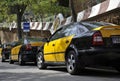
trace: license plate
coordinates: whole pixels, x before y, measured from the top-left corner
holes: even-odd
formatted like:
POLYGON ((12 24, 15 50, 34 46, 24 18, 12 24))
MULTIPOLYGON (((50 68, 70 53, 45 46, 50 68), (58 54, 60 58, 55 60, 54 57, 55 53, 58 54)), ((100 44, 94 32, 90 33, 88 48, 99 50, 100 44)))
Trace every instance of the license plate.
POLYGON ((113 44, 120 44, 120 36, 112 36, 112 40, 113 44))

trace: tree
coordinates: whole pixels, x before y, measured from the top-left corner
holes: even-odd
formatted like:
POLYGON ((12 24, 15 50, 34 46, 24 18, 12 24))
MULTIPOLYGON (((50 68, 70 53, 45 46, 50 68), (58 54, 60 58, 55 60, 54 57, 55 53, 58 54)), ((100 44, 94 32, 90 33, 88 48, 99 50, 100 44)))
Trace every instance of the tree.
POLYGON ((18 27, 17 25, 18 29, 18 38, 20 39, 22 38, 21 31, 21 25, 22 17, 25 11, 26 12, 32 11, 35 17, 38 18, 40 17, 42 19, 47 16, 56 14, 62 12, 64 14, 69 13, 69 8, 64 7, 62 6, 58 6, 57 4, 57 0, 1 0, 0 5, 0 20, 1 22, 5 21, 6 22, 10 22, 14 20, 18 22, 18 27), (15 15, 16 14, 18 15, 15 15))
POLYGON ((74 22, 78 21, 77 20, 77 15, 75 11, 74 2, 73 0, 58 0, 60 6, 70 7, 68 8, 70 8, 73 21, 74 22))
MULTIPOLYGON (((26 5, 24 3, 20 2, 20 0, 18 0, 16 1, 16 0, 5 0, 5 1, 2 0, 1 2, 1 6, 0 7, 2 9, 2 13, 1 14, 4 14, 2 15, 4 19, 4 17, 7 16, 8 19, 12 16, 9 17, 10 14, 17 14, 17 26, 18 28, 17 29, 18 29, 18 37, 20 39, 22 38, 22 35, 21 35, 21 19, 25 9, 26 9, 26 5), (9 15, 8 15, 8 11, 9 11, 9 15), (9 9, 8 9, 9 8, 9 9), (5 14, 5 15, 4 15, 5 14)), ((7 21, 7 19, 5 21, 7 21)))
MULTIPOLYGON (((75 4, 75 2, 79 4, 82 3, 86 3, 86 0, 58 0, 60 6, 62 6, 69 7, 71 11, 72 18, 73 22, 76 22, 77 20, 77 14, 76 9, 75 9, 77 4, 75 4), (67 5, 68 4, 70 5, 67 5)), ((81 9, 86 5, 84 5, 80 7, 81 9)))

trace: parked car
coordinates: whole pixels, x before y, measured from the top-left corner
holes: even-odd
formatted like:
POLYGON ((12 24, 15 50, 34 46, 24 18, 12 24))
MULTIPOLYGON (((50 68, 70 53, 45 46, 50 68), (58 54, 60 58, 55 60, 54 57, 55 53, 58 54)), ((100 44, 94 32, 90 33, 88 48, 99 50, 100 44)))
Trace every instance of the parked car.
POLYGON ((9 55, 12 47, 11 44, 12 43, 6 43, 2 44, 1 54, 2 60, 1 58, 1 62, 4 62, 9 59, 9 55))
POLYGON ((14 48, 11 49, 11 53, 9 59, 10 59, 9 62, 11 64, 15 62, 16 61, 18 61, 19 65, 24 65, 26 61, 27 62, 35 62, 36 64, 36 60, 37 48, 38 46, 42 46, 44 43, 42 40, 42 38, 31 38, 29 37, 25 40, 23 39, 20 40, 16 42, 15 42, 14 46, 15 44, 14 48), (26 41, 28 42, 26 43, 25 41, 26 41))
POLYGON ((2 44, 0 44, 0 57, 1 59, 2 51, 2 44))
POLYGON ((75 74, 79 73, 85 69, 85 67, 93 67, 102 66, 113 67, 120 71, 120 26, 109 23, 101 22, 94 22, 90 21, 92 22, 84 22, 72 23, 68 25, 63 26, 56 31, 47 41, 44 45, 39 51, 37 57, 37 67, 40 69, 44 69, 48 67, 46 66, 53 65, 64 65, 67 67, 67 71, 71 74, 75 74))

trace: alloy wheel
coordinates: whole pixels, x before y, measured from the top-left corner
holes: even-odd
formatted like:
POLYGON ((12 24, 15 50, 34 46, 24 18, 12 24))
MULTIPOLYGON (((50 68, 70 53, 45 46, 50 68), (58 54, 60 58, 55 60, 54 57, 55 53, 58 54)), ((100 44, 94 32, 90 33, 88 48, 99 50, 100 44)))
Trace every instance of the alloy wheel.
POLYGON ((44 58, 43 57, 42 52, 39 52, 37 58, 37 65, 39 69, 45 69, 47 67, 44 62, 44 58))
POLYGON ((19 53, 18 61, 19 65, 24 65, 24 63, 22 59, 22 55, 20 54, 19 53))
POLYGON ((73 54, 70 54, 69 58, 68 56, 67 66, 68 64, 67 68, 69 72, 72 72, 75 68, 75 58, 73 54))

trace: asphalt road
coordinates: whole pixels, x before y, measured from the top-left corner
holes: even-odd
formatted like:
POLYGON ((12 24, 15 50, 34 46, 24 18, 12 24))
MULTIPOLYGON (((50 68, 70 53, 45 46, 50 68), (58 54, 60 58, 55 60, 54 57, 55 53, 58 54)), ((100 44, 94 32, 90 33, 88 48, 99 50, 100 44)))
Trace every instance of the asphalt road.
POLYGON ((82 74, 78 75, 71 75, 68 73, 67 72, 65 68, 63 67, 48 67, 48 69, 46 70, 39 70, 35 65, 31 63, 24 66, 19 66, 17 62, 14 64, 10 64, 6 62, 2 63, 1 61, 0 63, 0 81, 120 81, 120 74, 115 70, 111 70, 91 69, 90 68, 85 70, 82 74))

